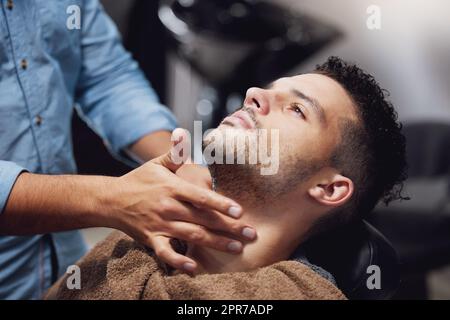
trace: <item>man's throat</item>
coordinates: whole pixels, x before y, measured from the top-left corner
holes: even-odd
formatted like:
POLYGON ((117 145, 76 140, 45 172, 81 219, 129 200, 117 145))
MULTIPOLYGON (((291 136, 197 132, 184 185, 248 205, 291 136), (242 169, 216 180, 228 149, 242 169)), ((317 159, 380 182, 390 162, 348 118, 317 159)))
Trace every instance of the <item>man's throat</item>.
POLYGON ((200 246, 189 245, 187 256, 196 261, 199 267, 197 273, 215 273, 248 271, 272 264, 283 260, 287 260, 304 239, 303 237, 310 226, 310 222, 306 218, 302 211, 298 199, 295 199, 296 205, 292 207, 292 199, 285 199, 279 198, 270 202, 254 201, 262 198, 255 198, 246 190, 235 193, 231 192, 235 183, 234 179, 224 181, 223 174, 220 183, 215 184, 215 191, 231 198, 238 202, 244 209, 240 221, 256 229, 257 235, 256 241, 243 242, 243 251, 238 254, 224 252, 200 246))
POLYGON ((243 251, 239 254, 235 254, 223 252, 217 250, 193 245, 188 248, 187 256, 197 262, 199 270, 195 273, 213 273, 236 272, 250 271, 283 260, 287 260, 298 244, 289 240, 290 238, 285 235, 279 227, 275 225, 269 226, 260 224, 258 225, 253 224, 257 230, 258 234, 257 239, 252 242, 244 243, 243 251))

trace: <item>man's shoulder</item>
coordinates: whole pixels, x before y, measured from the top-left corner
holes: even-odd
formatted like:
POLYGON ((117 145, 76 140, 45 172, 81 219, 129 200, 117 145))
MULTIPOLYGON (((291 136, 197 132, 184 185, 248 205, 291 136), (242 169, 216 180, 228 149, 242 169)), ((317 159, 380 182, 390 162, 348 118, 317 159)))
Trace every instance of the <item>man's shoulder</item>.
POLYGON ((336 285, 333 278, 324 277, 323 273, 318 273, 313 264, 305 263, 302 261, 290 260, 288 261, 283 261, 276 263, 271 266, 273 269, 281 272, 296 286, 302 289, 303 294, 305 295, 305 299, 347 299, 341 291, 336 285))

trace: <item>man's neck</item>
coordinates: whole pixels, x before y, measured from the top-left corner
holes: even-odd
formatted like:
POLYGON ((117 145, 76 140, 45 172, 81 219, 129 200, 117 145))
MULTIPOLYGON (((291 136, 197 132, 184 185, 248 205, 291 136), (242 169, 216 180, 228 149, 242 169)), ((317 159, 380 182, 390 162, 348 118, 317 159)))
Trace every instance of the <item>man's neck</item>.
POLYGON ((249 243, 245 243, 242 253, 238 254, 225 253, 212 249, 199 246, 190 246, 187 255, 195 260, 199 264, 198 273, 215 273, 241 271, 246 271, 269 265, 276 262, 288 259, 292 253, 303 240, 303 236, 309 228, 309 222, 301 220, 302 215, 298 212, 292 212, 292 208, 284 207, 278 204, 265 204, 264 206, 256 207, 252 204, 245 203, 245 199, 236 199, 241 205, 243 209, 243 214, 240 220, 253 227, 257 230, 257 239, 249 243))

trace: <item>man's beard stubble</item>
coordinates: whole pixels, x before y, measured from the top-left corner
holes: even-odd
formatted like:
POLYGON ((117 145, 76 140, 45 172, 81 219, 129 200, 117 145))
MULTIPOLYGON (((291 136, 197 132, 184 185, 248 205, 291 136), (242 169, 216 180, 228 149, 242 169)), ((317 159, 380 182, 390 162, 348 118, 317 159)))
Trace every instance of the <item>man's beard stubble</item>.
MULTIPOLYGON (((224 160, 222 164, 216 163, 209 164, 208 168, 211 174, 213 185, 213 190, 223 194, 237 201, 253 207, 264 206, 275 201, 281 201, 283 196, 290 193, 315 172, 323 166, 323 162, 319 161, 300 159, 301 156, 295 150, 291 150, 289 143, 280 143, 279 156, 279 168, 278 172, 272 175, 262 175, 260 170, 263 165, 260 161, 259 156, 256 164, 249 164, 247 160, 249 159, 249 140, 246 140, 246 145, 245 150, 240 152, 246 152, 245 157, 245 164, 237 164, 238 153, 235 147, 232 151, 233 164, 227 164, 224 160)), ((223 139, 223 159, 230 152, 225 145, 225 139, 223 139)), ((204 149, 210 143, 215 142, 205 140, 203 144, 204 149)), ((265 150, 272 150, 269 147, 265 150)))
POLYGON ((254 207, 266 205, 280 200, 286 195, 293 191, 315 171, 307 161, 299 161, 295 162, 286 159, 286 161, 280 161, 280 170, 275 175, 261 175, 258 165, 242 164, 212 164, 208 166, 212 178, 213 186, 213 190, 225 195, 239 202, 245 203, 254 207))

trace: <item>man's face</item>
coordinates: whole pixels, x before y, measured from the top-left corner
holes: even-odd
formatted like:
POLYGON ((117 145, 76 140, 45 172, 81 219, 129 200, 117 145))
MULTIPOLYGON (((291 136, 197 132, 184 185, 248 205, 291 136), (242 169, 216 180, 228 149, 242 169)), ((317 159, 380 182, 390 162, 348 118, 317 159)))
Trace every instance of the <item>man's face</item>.
MULTIPOLYGON (((277 130, 279 134, 279 157, 280 169, 276 176, 270 178, 271 183, 278 186, 279 192, 283 192, 292 187, 292 181, 301 182, 298 178, 303 178, 320 164, 326 163, 335 148, 340 141, 339 119, 344 118, 357 119, 351 99, 344 89, 334 80, 323 75, 315 74, 305 74, 297 76, 278 79, 266 88, 250 88, 247 92, 242 108, 223 120, 216 130, 237 136, 242 135, 252 135, 255 129, 277 130)), ((231 168, 224 173, 233 174, 231 168)))

